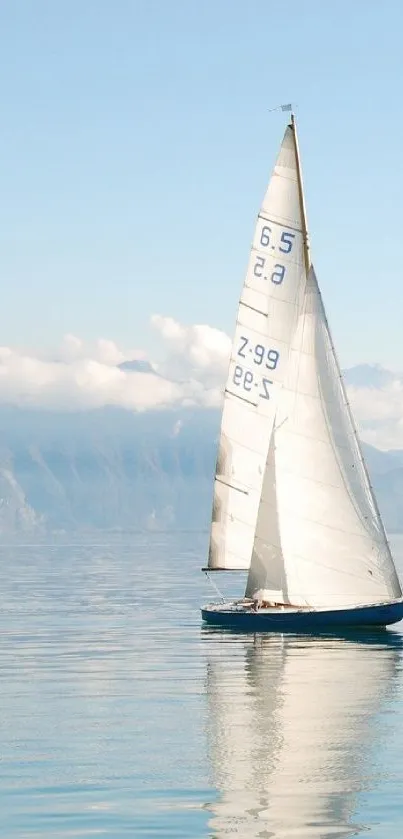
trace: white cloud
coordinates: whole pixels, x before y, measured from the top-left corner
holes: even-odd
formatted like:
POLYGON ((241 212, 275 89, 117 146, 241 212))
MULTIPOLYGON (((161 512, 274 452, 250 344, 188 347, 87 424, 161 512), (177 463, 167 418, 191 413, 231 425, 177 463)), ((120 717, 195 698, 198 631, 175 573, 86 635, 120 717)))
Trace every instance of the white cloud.
POLYGON ((121 352, 112 340, 98 339, 96 346, 96 356, 98 361, 105 365, 117 365, 121 363, 125 360, 125 355, 121 352))
POLYGON ((167 406, 180 401, 182 396, 180 387, 174 383, 149 373, 125 372, 113 365, 89 358, 76 360, 70 363, 45 361, 16 354, 13 354, 0 364, 0 401, 25 406, 38 406, 50 409, 71 410, 100 407, 106 405, 117 405, 134 410, 142 410, 167 406))
MULTIPOLYGON (((68 363, 80 359, 90 359, 98 361, 103 364, 108 365, 115 366, 124 361, 127 356, 119 349, 114 341, 106 339, 99 339, 93 344, 87 344, 75 335, 67 334, 63 339, 60 347, 57 353, 57 358, 68 363)), ((129 358, 139 357, 139 351, 133 350, 129 358)))
POLYGON ((221 395, 230 344, 228 336, 208 326, 183 326, 172 319, 154 315, 151 323, 158 331, 164 345, 165 359, 157 365, 150 360, 150 369, 146 372, 118 368, 123 361, 146 360, 144 350, 137 349, 126 352, 110 340, 100 339, 92 344, 87 344, 78 337, 70 334, 66 335, 57 351, 51 358, 8 347, 0 347, 0 402, 47 409, 76 410, 114 405, 137 411, 183 405, 216 406, 221 402, 221 395))
POLYGON ((228 365, 231 342, 229 337, 224 332, 206 325, 183 326, 171 318, 158 315, 152 315, 151 324, 159 333, 164 342, 167 352, 166 357, 159 370, 172 379, 194 379, 205 384, 209 388, 222 387, 228 365))
POLYGON ((76 336, 70 334, 66 334, 63 339, 60 350, 60 357, 66 361, 70 361, 75 359, 81 357, 83 352, 84 346, 84 342, 76 336))
POLYGON ((403 448, 403 382, 397 373, 395 380, 380 388, 351 387, 348 391, 353 411, 363 440, 372 445, 384 450, 403 448))
MULTIPOLYGON (((125 351, 111 340, 102 339, 90 344, 73 335, 66 335, 52 358, 8 347, 0 347, 0 402, 47 409, 78 410, 113 405, 135 411, 184 406, 217 407, 221 405, 230 349, 230 338, 225 333, 206 325, 186 326, 169 317, 154 315, 151 319, 151 326, 157 332, 162 346, 161 359, 157 364, 140 349, 125 351), (144 372, 118 367, 123 361, 149 361, 149 369, 144 372)), ((381 387, 349 387, 348 392, 361 436, 365 441, 382 449, 403 448, 403 378, 397 375, 381 387)), ((181 424, 176 422, 172 430, 173 437, 181 432, 181 424)))

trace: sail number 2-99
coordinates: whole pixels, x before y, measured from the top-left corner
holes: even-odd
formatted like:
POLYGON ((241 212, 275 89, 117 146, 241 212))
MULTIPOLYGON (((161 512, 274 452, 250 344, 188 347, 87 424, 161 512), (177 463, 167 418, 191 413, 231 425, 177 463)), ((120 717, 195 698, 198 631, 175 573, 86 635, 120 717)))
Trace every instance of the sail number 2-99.
POLYGON ((252 388, 259 388, 258 396, 263 399, 270 399, 269 387, 272 383, 272 381, 264 377, 260 378, 255 376, 252 371, 245 369, 239 365, 235 365, 232 378, 233 382, 237 387, 241 387, 248 392, 252 391, 252 388))
POLYGON ((238 348, 237 355, 246 359, 248 355, 252 355, 252 361, 259 366, 264 363, 266 368, 272 370, 276 369, 279 358, 279 351, 272 349, 268 349, 260 344, 249 346, 250 342, 248 338, 244 336, 240 336, 240 347, 238 348))
MULTIPOLYGON (((237 355, 246 360, 245 363, 251 362, 255 365, 264 367, 270 370, 275 370, 277 366, 280 356, 279 351, 268 348, 261 344, 254 344, 250 339, 245 336, 240 336, 240 344, 237 351, 237 355)), ((233 383, 239 388, 240 387, 247 391, 252 391, 252 389, 258 389, 258 396, 263 399, 270 399, 269 386, 273 382, 265 377, 260 377, 257 373, 236 364, 233 371, 232 378, 233 383)))

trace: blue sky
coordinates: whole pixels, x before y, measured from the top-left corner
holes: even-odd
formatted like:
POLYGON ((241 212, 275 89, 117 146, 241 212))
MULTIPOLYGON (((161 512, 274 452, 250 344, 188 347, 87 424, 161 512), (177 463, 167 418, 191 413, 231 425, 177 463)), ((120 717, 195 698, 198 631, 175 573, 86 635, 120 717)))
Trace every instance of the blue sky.
POLYGON ((313 256, 342 365, 374 360, 403 370, 403 257, 402 253, 403 191, 401 94, 403 79, 403 7, 398 1, 272 2, 257 0, 34 0, 8 0, 0 5, 0 280, 2 291, 0 343, 49 347, 68 331, 90 340, 103 336, 129 346, 149 346, 153 339, 148 324, 151 313, 167 314, 184 323, 206 323, 231 333, 256 215, 283 132, 285 116, 267 110, 284 100, 296 103, 313 256))

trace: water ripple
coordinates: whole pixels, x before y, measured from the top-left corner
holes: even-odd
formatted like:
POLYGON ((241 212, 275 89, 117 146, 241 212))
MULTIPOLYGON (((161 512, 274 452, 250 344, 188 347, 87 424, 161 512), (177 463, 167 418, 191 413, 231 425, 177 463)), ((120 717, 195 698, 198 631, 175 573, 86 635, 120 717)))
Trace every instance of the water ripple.
MULTIPOLYGON (((0 548, 0 805, 3 839, 86 837, 187 837, 307 837, 346 837, 371 830, 372 839, 399 839, 401 832, 400 790, 402 781, 402 654, 400 630, 365 638, 308 638, 227 634, 201 628, 199 606, 213 597, 199 571, 206 553, 206 534, 158 534, 109 539, 109 543, 9 546, 0 548)), ((231 575, 222 583, 236 594, 242 589, 239 579, 231 575)))

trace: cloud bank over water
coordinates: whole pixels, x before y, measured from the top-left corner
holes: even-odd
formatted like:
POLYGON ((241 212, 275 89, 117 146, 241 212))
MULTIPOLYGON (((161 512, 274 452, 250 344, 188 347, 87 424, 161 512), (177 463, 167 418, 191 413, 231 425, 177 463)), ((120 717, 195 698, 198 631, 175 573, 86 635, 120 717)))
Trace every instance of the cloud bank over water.
MULTIPOLYGON (((0 403, 25 407, 67 411, 85 410, 107 406, 118 406, 128 410, 141 411, 186 407, 217 408, 221 405, 231 343, 227 334, 206 324, 184 325, 170 317, 154 314, 149 324, 161 345, 160 359, 157 363, 140 349, 123 349, 111 340, 102 338, 90 345, 74 335, 66 335, 52 357, 11 347, 0 347, 0 403)), ((348 393, 362 438, 379 449, 403 448, 403 376, 372 365, 363 365, 350 371, 347 376, 348 393)))
POLYGON ((124 350, 111 340, 101 339, 91 345, 72 335, 66 335, 51 359, 11 347, 0 347, 0 402, 25 407, 37 407, 53 410, 80 410, 112 405, 138 411, 184 406, 219 407, 230 348, 230 339, 223 333, 206 325, 183 326, 171 318, 154 315, 151 319, 151 326, 159 336, 163 346, 163 361, 157 364, 140 349, 124 350))

